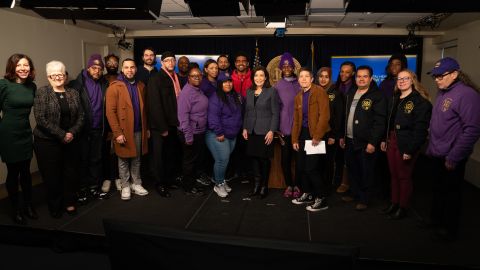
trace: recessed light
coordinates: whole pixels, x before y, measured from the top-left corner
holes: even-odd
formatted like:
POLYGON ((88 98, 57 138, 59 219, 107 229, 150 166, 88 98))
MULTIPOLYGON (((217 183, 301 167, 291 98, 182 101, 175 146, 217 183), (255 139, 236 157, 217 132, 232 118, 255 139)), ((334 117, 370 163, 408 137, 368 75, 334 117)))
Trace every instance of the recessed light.
POLYGON ((353 28, 354 27, 357 27, 361 24, 357 23, 352 23, 353 28))
POLYGON ((170 28, 171 28, 175 27, 172 25, 167 26, 170 28))

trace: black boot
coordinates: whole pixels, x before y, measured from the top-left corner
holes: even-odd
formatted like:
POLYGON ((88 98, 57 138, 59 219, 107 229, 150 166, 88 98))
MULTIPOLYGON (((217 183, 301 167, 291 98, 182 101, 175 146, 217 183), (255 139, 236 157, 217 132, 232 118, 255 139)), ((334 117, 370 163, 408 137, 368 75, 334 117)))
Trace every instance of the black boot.
POLYGON ((253 189, 249 195, 251 197, 256 196, 260 194, 260 186, 261 188, 260 182, 260 178, 256 176, 254 178, 254 185, 253 189))
POLYGON ((260 190, 260 198, 263 199, 268 195, 268 187, 266 186, 262 186, 260 190))
POLYGON ((399 208, 399 205, 397 204, 392 204, 394 203, 390 204, 387 208, 381 210, 381 214, 388 215, 395 213, 399 208))
POLYGON ((263 199, 268 195, 268 177, 265 178, 267 179, 263 179, 262 184, 260 191, 260 198, 263 199))
POLYGON ((12 218, 13 222, 20 225, 26 225, 27 223, 27 221, 22 212, 21 210, 16 209, 13 211, 12 218))
POLYGON ((39 217, 35 209, 32 205, 31 203, 27 203, 24 209, 25 216, 29 218, 30 219, 37 220, 39 217))
POLYGON ((397 209, 397 211, 389 215, 389 218, 393 220, 398 220, 403 218, 406 217, 406 209, 401 207, 397 209))

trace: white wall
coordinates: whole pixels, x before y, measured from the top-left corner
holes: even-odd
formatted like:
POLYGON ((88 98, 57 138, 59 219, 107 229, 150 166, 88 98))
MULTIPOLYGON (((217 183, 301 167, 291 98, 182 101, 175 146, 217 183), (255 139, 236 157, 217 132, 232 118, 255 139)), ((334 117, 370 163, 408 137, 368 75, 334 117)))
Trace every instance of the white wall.
MULTIPOLYGON (((0 50, 0 76, 3 77, 6 62, 9 56, 15 53, 24 53, 31 57, 36 69, 36 83, 38 87, 48 84, 47 83, 45 68, 46 63, 52 60, 61 60, 66 66, 71 78, 75 78, 82 68, 83 57, 82 54, 82 42, 108 45, 109 51, 118 54, 115 47, 110 44, 112 42, 106 33, 84 29, 39 18, 14 13, 5 9, 0 9, 0 31, 1 35, 0 50)), ((0 184, 4 183, 6 175, 6 168, 4 163, 0 163, 0 184)), ((34 159, 31 166, 32 172, 37 170, 36 160, 34 159)), ((34 126, 33 115, 30 115, 32 126, 34 126)))
MULTIPOLYGON (((480 21, 476 21, 461 26, 447 32, 442 36, 435 39, 426 40, 427 46, 424 45, 424 60, 423 66, 425 72, 432 67, 436 60, 440 59, 443 51, 444 56, 450 56, 457 59, 461 68, 477 86, 480 86, 480 69, 477 67, 480 62, 480 34, 480 21)), ((467 165, 465 179, 478 187, 480 187, 480 141, 475 146, 474 151, 467 165)), ((426 75, 421 77, 426 86, 436 87, 433 80, 426 75)))

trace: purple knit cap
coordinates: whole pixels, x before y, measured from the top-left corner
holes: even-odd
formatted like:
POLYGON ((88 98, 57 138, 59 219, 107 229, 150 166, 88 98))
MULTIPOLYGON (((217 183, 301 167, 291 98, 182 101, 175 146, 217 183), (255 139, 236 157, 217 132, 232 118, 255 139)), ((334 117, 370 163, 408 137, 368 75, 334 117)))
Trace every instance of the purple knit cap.
POLYGON ((102 60, 102 58, 100 54, 92 54, 89 59, 87 65, 87 69, 94 65, 98 65, 99 66, 103 69, 104 68, 104 64, 102 60))
POLYGON ((285 52, 281 57, 279 64, 279 68, 281 69, 284 64, 287 64, 294 68, 295 66, 294 62, 293 57, 289 52, 285 52))

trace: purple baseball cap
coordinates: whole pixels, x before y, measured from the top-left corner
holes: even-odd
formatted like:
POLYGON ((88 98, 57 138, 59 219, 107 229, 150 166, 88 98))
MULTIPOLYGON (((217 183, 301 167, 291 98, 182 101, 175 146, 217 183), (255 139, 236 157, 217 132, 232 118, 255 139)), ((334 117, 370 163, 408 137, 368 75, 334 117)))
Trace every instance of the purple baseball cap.
POLYGON ((426 74, 435 75, 441 75, 447 72, 450 72, 455 71, 460 69, 458 62, 454 59, 450 57, 445 57, 436 62, 434 68, 429 72, 426 74))

